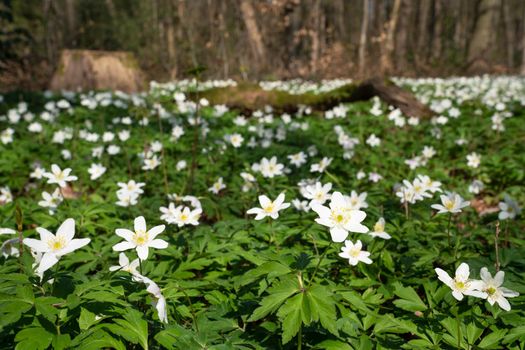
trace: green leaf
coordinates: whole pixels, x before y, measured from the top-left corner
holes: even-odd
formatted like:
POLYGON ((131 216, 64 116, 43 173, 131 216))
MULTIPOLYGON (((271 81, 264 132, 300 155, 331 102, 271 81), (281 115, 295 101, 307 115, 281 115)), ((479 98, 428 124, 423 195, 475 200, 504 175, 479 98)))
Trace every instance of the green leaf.
POLYGON ((283 344, 288 343, 298 332, 304 319, 308 319, 308 317, 311 317, 309 307, 305 307, 303 304, 305 303, 304 293, 300 293, 288 299, 284 305, 280 308, 278 312, 278 316, 282 321, 282 327, 283 331, 282 336, 282 340, 283 344), (306 309, 307 314, 303 314, 306 309))
POLYGON ((312 317, 314 321, 320 320, 321 325, 331 333, 337 336, 338 334, 336 322, 337 321, 335 305, 332 294, 327 287, 320 285, 314 285, 306 291, 306 297, 309 302, 312 312, 312 317))
POLYGON ((48 348, 52 341, 53 335, 47 332, 44 328, 38 327, 29 327, 31 328, 26 328, 18 332, 15 337, 15 340, 17 343, 15 350, 44 350, 48 348))
MULTIPOLYGON (((124 315, 124 319, 117 319, 114 321, 128 331, 123 333, 128 335, 130 331, 134 335, 133 340, 127 339, 135 343, 138 343, 146 350, 148 349, 148 329, 147 322, 141 318, 142 313, 132 309, 129 309, 127 313, 124 315)), ((125 338, 127 336, 123 335, 125 338)))
POLYGON ((478 345, 479 348, 484 349, 497 349, 501 348, 500 343, 502 343, 504 337, 508 330, 504 329, 498 329, 489 334, 483 338, 481 342, 478 345))
POLYGON ((333 350, 352 350, 353 348, 348 344, 344 342, 335 340, 326 340, 315 345, 314 349, 333 350))
POLYGON ((412 287, 406 287, 402 286, 398 281, 394 285, 394 294, 403 299, 400 300, 395 300, 393 303, 398 307, 404 310, 409 311, 423 311, 427 309, 427 307, 416 292, 412 287))
POLYGON ((95 313, 91 313, 91 312, 84 308, 81 308, 81 311, 79 319, 78 318, 79 328, 82 330, 86 330, 90 328, 91 326, 97 322, 95 313))
POLYGON ((259 307, 255 310, 251 317, 248 320, 248 322, 256 321, 264 317, 270 313, 275 312, 283 302, 291 296, 299 291, 299 286, 297 280, 294 278, 285 278, 271 286, 267 291, 269 295, 262 300, 259 307))

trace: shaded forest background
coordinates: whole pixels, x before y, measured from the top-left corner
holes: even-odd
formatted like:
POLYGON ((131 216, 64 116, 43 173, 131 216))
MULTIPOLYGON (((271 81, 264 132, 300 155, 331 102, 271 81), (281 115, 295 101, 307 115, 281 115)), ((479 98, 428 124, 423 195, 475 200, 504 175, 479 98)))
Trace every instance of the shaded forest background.
POLYGON ((192 67, 205 66, 204 78, 267 79, 305 78, 310 79, 345 77, 356 78, 379 74, 413 76, 459 75, 487 73, 506 74, 525 73, 525 0, 233 0, 0 0, 0 87, 31 89, 41 89, 47 86, 63 49, 123 50, 133 52, 148 78, 159 81, 185 78, 192 67))

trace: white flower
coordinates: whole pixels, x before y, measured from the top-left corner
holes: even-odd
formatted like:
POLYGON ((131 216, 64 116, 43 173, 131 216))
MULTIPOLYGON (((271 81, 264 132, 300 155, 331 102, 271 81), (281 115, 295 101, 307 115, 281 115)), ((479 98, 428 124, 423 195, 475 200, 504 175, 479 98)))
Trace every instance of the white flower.
POLYGON ((223 178, 221 177, 220 176, 217 180, 208 190, 209 191, 215 194, 218 194, 221 190, 226 188, 226 186, 223 181, 223 178))
POLYGON ((0 187, 0 205, 1 205, 12 202, 13 198, 13 196, 9 187, 5 186, 6 187, 0 187))
POLYGON ((272 178, 276 176, 284 174, 283 173, 284 165, 279 163, 277 163, 277 159, 274 155, 269 161, 267 158, 262 158, 262 159, 259 166, 259 170, 264 177, 268 178, 272 178))
POLYGON ((499 214, 498 215, 499 220, 513 219, 518 215, 521 213, 521 209, 515 201, 511 199, 508 195, 504 195, 504 202, 499 202, 499 209, 501 210, 499 214))
POLYGON ((120 153, 120 147, 116 145, 109 145, 107 148, 107 153, 110 155, 115 155, 119 153, 120 153))
POLYGON ((381 144, 381 140, 374 134, 372 134, 367 138, 366 143, 372 147, 375 147, 380 145, 381 144))
POLYGON ((474 152, 466 156, 467 160, 467 165, 472 168, 478 168, 480 164, 481 160, 481 156, 478 154, 474 152))
POLYGON ((343 242, 347 237, 349 232, 355 232, 364 233, 368 232, 368 228, 360 223, 366 218, 366 212, 359 210, 352 210, 348 200, 339 192, 333 192, 329 206, 329 207, 324 206, 317 203, 312 203, 312 209, 320 216, 314 220, 321 225, 329 227, 332 240, 335 242, 343 242))
POLYGON ((478 194, 483 190, 484 186, 483 182, 479 180, 473 180, 471 184, 469 185, 468 190, 469 192, 474 194, 478 194))
POLYGON ((61 195, 60 189, 57 188, 53 193, 49 193, 45 191, 42 194, 42 196, 43 200, 38 202, 38 205, 45 208, 49 208, 50 215, 51 214, 53 214, 55 210, 56 210, 58 206, 63 200, 62 193, 61 195))
POLYGON ((287 157, 290 161, 290 163, 294 165, 296 167, 302 167, 300 166, 306 163, 306 157, 307 157, 305 153, 301 151, 295 154, 288 155, 287 157))
POLYGON ((13 138, 14 130, 11 128, 7 128, 0 133, 0 141, 4 144, 8 144, 13 142, 13 138))
POLYGON ((158 167, 161 163, 159 157, 156 156, 158 155, 153 155, 153 156, 148 158, 144 158, 143 163, 142 169, 145 170, 152 170, 158 167))
POLYGON ((319 163, 313 164, 311 165, 310 172, 316 172, 323 173, 330 164, 332 162, 332 158, 323 157, 321 161, 319 163))
POLYGON ((187 166, 187 162, 185 160, 181 160, 176 163, 176 170, 179 171, 180 171, 186 168, 187 166))
POLYGON ((38 265, 37 272, 38 275, 42 276, 44 272, 53 266, 59 261, 60 257, 69 253, 86 245, 90 242, 90 238, 78 239, 73 239, 75 232, 75 223, 74 219, 70 218, 64 221, 58 229, 56 235, 53 234, 45 228, 37 227, 36 231, 40 234, 40 240, 31 238, 25 238, 22 242, 33 250, 38 253, 43 253, 42 257, 38 265))
POLYGON ((261 220, 268 216, 276 220, 279 216, 279 211, 288 208, 290 205, 290 203, 284 203, 285 197, 284 193, 281 193, 276 199, 275 201, 271 201, 266 195, 262 195, 258 197, 259 202, 262 208, 255 207, 248 210, 246 214, 256 214, 255 220, 261 220))
POLYGON ((235 133, 231 135, 229 135, 228 140, 232 145, 233 147, 238 148, 241 146, 244 141, 244 139, 241 134, 235 133))
POLYGON ((446 284, 446 285, 452 289, 452 295, 459 301, 463 299, 464 295, 472 296, 480 298, 486 298, 487 294, 481 290, 483 285, 482 281, 469 279, 470 272, 468 264, 462 263, 457 269, 455 274, 455 278, 453 279, 449 276, 447 272, 439 268, 436 268, 435 271, 437 273, 439 280, 446 284))
POLYGON ((185 225, 191 225, 195 226, 199 225, 198 219, 199 220, 202 213, 202 208, 197 208, 192 210, 188 207, 184 206, 180 206, 176 208, 173 223, 174 223, 181 227, 185 225))
POLYGON ((95 180, 102 176, 106 171, 108 169, 101 164, 92 163, 89 169, 88 170, 89 175, 90 173, 90 178, 91 180, 95 180))
POLYGON ((355 244, 349 240, 344 241, 345 246, 341 248, 341 253, 338 255, 343 258, 348 259, 350 265, 355 266, 360 262, 371 265, 372 261, 369 257, 371 252, 363 251, 362 248, 362 244, 359 239, 355 244))
POLYGON ((152 303, 155 308, 157 309, 157 313, 160 321, 164 323, 168 322, 167 316, 166 301, 165 297, 163 296, 159 287, 155 282, 148 278, 141 275, 137 274, 133 276, 135 280, 142 282, 147 286, 147 290, 151 295, 154 299, 152 303))
POLYGON ((71 172, 71 168, 67 168, 62 170, 54 163, 51 167, 51 172, 47 172, 42 175, 48 179, 47 183, 52 184, 57 184, 63 188, 67 186, 67 182, 74 181, 78 180, 76 176, 69 175, 71 172))
POLYGON ((315 185, 308 185, 303 188, 301 192, 304 197, 311 200, 311 203, 315 202, 319 204, 323 204, 332 196, 328 193, 332 190, 332 184, 328 183, 324 185, 320 182, 316 182, 315 185))
POLYGON ((309 202, 305 200, 304 201, 300 201, 302 200, 296 198, 291 201, 292 205, 294 206, 296 210, 305 212, 309 212, 310 210, 309 202))
POLYGON ((37 166, 30 175, 30 178, 41 179, 46 171, 45 170, 45 169, 39 166, 37 166))
POLYGON ((126 256, 127 255, 123 252, 119 254, 119 265, 115 266, 112 266, 108 269, 111 271, 125 271, 133 274, 137 274, 137 267, 139 267, 140 263, 138 258, 133 260, 130 264, 129 258, 126 256))
POLYGON ((362 208, 368 208, 368 205, 366 201, 367 196, 367 192, 363 192, 358 194, 356 191, 352 190, 350 196, 345 196, 346 201, 349 203, 349 209, 356 210, 358 210, 362 208))
POLYGON ((519 293, 511 290, 504 287, 501 287, 504 281, 504 271, 498 271, 494 277, 494 279, 486 267, 483 267, 480 271, 480 275, 482 279, 482 283, 481 290, 487 294, 486 298, 490 305, 494 305, 494 303, 498 303, 501 308, 506 311, 512 310, 510 304, 506 298, 510 298, 519 296, 519 293))
POLYGON ((141 216, 134 219, 134 231, 127 229, 116 229, 116 234, 126 240, 113 246, 113 250, 118 251, 124 251, 130 249, 136 249, 138 255, 141 260, 144 260, 148 258, 149 248, 163 249, 167 248, 168 244, 167 242, 161 239, 156 239, 157 236, 164 231, 166 225, 159 225, 147 230, 146 226, 146 222, 143 216, 141 216))
POLYGON ((422 154, 424 158, 429 159, 433 157, 436 153, 435 149, 431 146, 424 146, 422 153, 422 154))
POLYGON ((385 231, 385 221, 383 217, 381 217, 375 224, 373 228, 373 231, 367 233, 373 237, 377 237, 385 239, 391 239, 391 236, 386 232, 385 231))
MULTIPOLYGON (((423 191, 430 191, 431 193, 440 192, 441 192, 441 182, 437 181, 433 181, 429 176, 423 175, 417 175, 418 180, 419 178, 420 184, 424 187, 423 191)), ((432 196, 427 196, 430 197, 432 196)))
POLYGON ((444 195, 439 196, 443 205, 435 204, 431 205, 432 208, 438 210, 438 214, 441 213, 458 213, 462 211, 461 209, 470 205, 469 201, 465 201, 462 197, 456 193, 451 193, 449 192, 444 195))

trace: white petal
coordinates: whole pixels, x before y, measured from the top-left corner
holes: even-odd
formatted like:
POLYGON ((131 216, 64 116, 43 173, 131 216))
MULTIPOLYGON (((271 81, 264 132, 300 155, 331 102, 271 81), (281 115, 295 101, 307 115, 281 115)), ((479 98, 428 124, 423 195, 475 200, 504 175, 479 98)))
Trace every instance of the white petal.
POLYGON ((504 277, 505 275, 504 271, 498 271, 494 277, 494 281, 497 288, 498 287, 502 285, 504 281, 504 277))
POLYGON ((463 298, 463 294, 458 291, 453 290, 452 294, 454 297, 455 298, 459 301, 461 301, 463 298))
POLYGON ((508 300, 503 297, 499 297, 496 301, 501 308, 506 311, 510 311, 511 309, 510 302, 509 304, 508 300))
POLYGON ((49 248, 47 244, 40 240, 35 239, 31 238, 25 238, 23 241, 24 244, 29 247, 38 252, 45 252, 49 251, 49 248))
POLYGON ((50 240, 55 238, 55 235, 50 232, 50 231, 46 229, 41 227, 37 227, 36 230, 39 233, 41 241, 46 242, 50 240))
POLYGON ((348 235, 348 232, 345 230, 341 228, 337 227, 334 227, 330 229, 330 231, 331 237, 334 242, 339 243, 345 241, 348 235))
POLYGON ((117 235, 123 238, 128 241, 131 241, 135 233, 130 230, 126 229, 116 229, 115 231, 116 235, 117 235))
POLYGON ((464 263, 461 263, 459 267, 457 268, 456 273, 455 275, 457 280, 462 281, 467 281, 470 273, 468 264, 464 263))
POLYGON ((480 271, 480 276, 485 283, 490 282, 492 280, 492 276, 486 267, 482 267, 480 271))
POLYGON ((271 200, 265 195, 258 196, 259 202, 263 208, 264 208, 271 204, 271 200))
POLYGON ((50 253, 45 253, 42 257, 42 258, 37 269, 37 274, 42 275, 46 271, 53 266, 58 262, 58 258, 54 254, 50 253))
POLYGON ((152 240, 159 234, 162 233, 165 229, 165 225, 159 225, 152 228, 148 231, 149 239, 152 240))
POLYGON ((124 251, 126 250, 135 248, 136 246, 134 243, 126 241, 122 242, 121 242, 113 246, 113 250, 116 251, 124 251))
POLYGON ((127 266, 129 263, 129 259, 126 255, 125 253, 120 253, 119 256, 119 265, 122 266, 127 266))
POLYGON ((147 231, 145 218, 142 216, 138 216, 140 217, 135 218, 134 222, 134 226, 135 232, 142 231, 146 232, 147 231))
POLYGON ((138 255, 141 260, 146 260, 148 257, 149 250, 148 246, 142 245, 144 246, 137 246, 136 249, 138 255))
POLYGON ((74 219, 70 218, 68 218, 61 224, 57 231, 57 236, 61 236, 66 238, 66 242, 72 240, 75 234, 75 223, 74 219))
POLYGON ((168 247, 168 243, 165 241, 161 239, 154 239, 156 240, 152 240, 149 244, 150 247, 160 249, 164 249, 168 247))
POLYGON ((75 239, 71 240, 67 246, 60 251, 58 255, 61 256, 67 254, 84 246, 88 244, 89 244, 90 240, 89 238, 84 238, 82 239, 75 239))
POLYGON ((451 278, 447 272, 439 268, 435 268, 435 272, 437 273, 438 277, 438 279, 448 286, 451 287, 453 279, 451 278))

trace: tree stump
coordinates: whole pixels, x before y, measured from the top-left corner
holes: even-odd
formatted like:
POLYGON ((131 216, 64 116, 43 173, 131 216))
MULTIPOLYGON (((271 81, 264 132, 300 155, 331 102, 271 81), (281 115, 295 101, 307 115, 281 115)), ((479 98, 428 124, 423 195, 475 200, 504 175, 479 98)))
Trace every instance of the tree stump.
POLYGON ((144 76, 132 54, 128 52, 115 51, 71 50, 62 51, 58 67, 51 81, 50 86, 50 90, 118 90, 130 93, 141 91, 144 87, 144 76))

